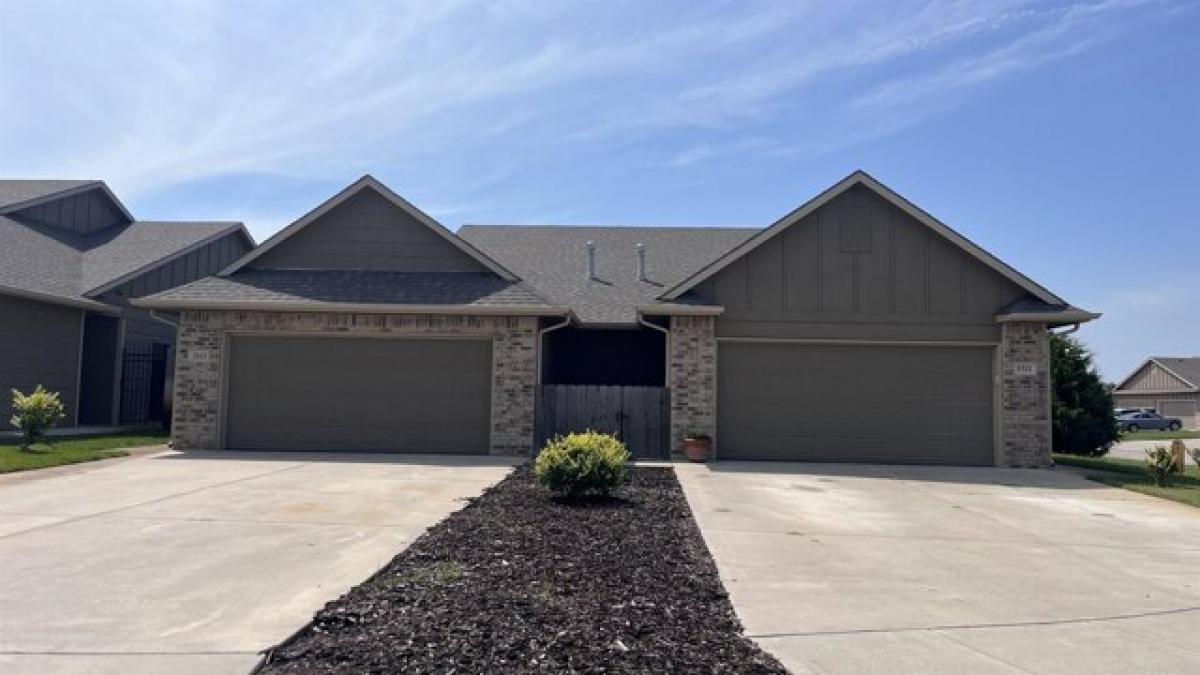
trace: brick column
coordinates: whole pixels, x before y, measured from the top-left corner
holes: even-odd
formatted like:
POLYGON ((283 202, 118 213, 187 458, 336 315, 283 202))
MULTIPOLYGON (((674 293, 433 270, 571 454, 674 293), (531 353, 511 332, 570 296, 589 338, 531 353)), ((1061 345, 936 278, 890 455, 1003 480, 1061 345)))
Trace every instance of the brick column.
POLYGON ((716 421, 717 354, 714 316, 672 316, 670 320, 668 385, 670 389, 671 422, 671 449, 673 453, 679 452, 683 438, 688 433, 706 434, 715 437, 716 421))
POLYGON ((530 455, 533 448, 536 396, 537 358, 537 317, 519 317, 499 321, 493 344, 492 432, 490 452, 494 454, 530 455))
POLYGON ((220 400, 220 379, 224 336, 219 313, 186 311, 181 314, 176 347, 172 423, 172 445, 174 449, 187 451, 213 450, 218 447, 217 429, 220 400))
POLYGON ((1050 355, 1048 327, 1043 323, 1012 322, 1003 324, 1000 351, 1000 453, 1000 465, 1007 467, 1045 467, 1051 465, 1051 408, 1050 355))

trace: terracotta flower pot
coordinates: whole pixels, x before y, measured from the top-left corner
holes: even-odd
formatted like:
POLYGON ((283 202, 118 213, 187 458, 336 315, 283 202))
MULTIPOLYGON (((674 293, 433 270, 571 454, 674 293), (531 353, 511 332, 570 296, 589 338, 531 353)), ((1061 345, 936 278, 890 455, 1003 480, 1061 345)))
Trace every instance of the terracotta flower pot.
POLYGON ((712 439, 708 436, 702 435, 686 436, 683 442, 683 451, 688 460, 695 462, 707 462, 711 454, 712 439))

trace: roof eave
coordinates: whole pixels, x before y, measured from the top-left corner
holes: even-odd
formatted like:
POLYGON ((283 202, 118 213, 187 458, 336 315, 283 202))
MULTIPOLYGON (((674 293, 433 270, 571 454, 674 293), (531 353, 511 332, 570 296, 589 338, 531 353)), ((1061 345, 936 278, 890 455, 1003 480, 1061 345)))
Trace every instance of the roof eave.
POLYGON ((107 314, 120 314, 119 308, 86 298, 72 298, 40 292, 34 290, 0 285, 0 294, 31 300, 81 309, 107 314))
POLYGON ((700 305, 692 306, 660 303, 640 306, 636 310, 643 315, 667 315, 690 316, 716 316, 722 314, 725 310, 725 306, 709 305, 700 305))
POLYGON ((1045 323, 1052 326, 1056 326, 1085 323, 1100 318, 1103 314, 1079 310, 1064 310, 1052 312, 1019 312, 997 315, 995 319, 997 323, 1030 322, 1045 323))
POLYGON ((376 303, 312 302, 255 302, 216 300, 174 300, 163 298, 146 297, 131 300, 131 304, 137 307, 177 311, 193 310, 267 311, 290 312, 344 312, 390 314, 434 314, 508 316, 563 316, 571 314, 569 308, 553 306, 488 305, 480 306, 455 304, 447 305, 376 303))

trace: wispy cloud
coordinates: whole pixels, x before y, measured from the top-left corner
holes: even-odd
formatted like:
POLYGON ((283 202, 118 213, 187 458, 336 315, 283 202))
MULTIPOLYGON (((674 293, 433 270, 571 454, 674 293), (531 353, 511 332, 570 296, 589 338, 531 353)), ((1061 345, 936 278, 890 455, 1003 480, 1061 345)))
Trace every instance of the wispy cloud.
POLYGON ((0 100, 0 146, 6 174, 100 176, 130 196, 220 176, 264 174, 300 179, 354 175, 367 167, 390 167, 427 185, 494 187, 528 167, 605 147, 639 144, 650 134, 682 132, 699 136, 651 161, 676 166, 702 164, 735 152, 813 155, 891 132, 938 109, 941 93, 974 87, 1084 50, 1120 27, 1096 28, 1107 17, 1139 10, 1142 3, 1113 1, 1049 7, 1039 2, 971 0, 876 4, 765 2, 712 5, 628 2, 615 5, 451 2, 254 3, 231 6, 205 2, 176 3, 152 12, 137 4, 5 3, 0 10, 0 82, 11 95, 0 100))

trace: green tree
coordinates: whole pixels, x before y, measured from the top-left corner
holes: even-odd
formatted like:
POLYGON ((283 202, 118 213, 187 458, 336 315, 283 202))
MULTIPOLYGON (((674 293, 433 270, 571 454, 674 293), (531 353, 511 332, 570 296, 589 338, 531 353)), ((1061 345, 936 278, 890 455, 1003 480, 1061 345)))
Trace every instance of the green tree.
POLYGON ((1100 456, 1107 452, 1111 444, 1119 438, 1119 429, 1116 422, 1110 388, 1102 381, 1093 364, 1091 354, 1078 340, 1070 336, 1051 335, 1051 361, 1053 400, 1053 424, 1052 439, 1054 452, 1083 455, 1100 456))

